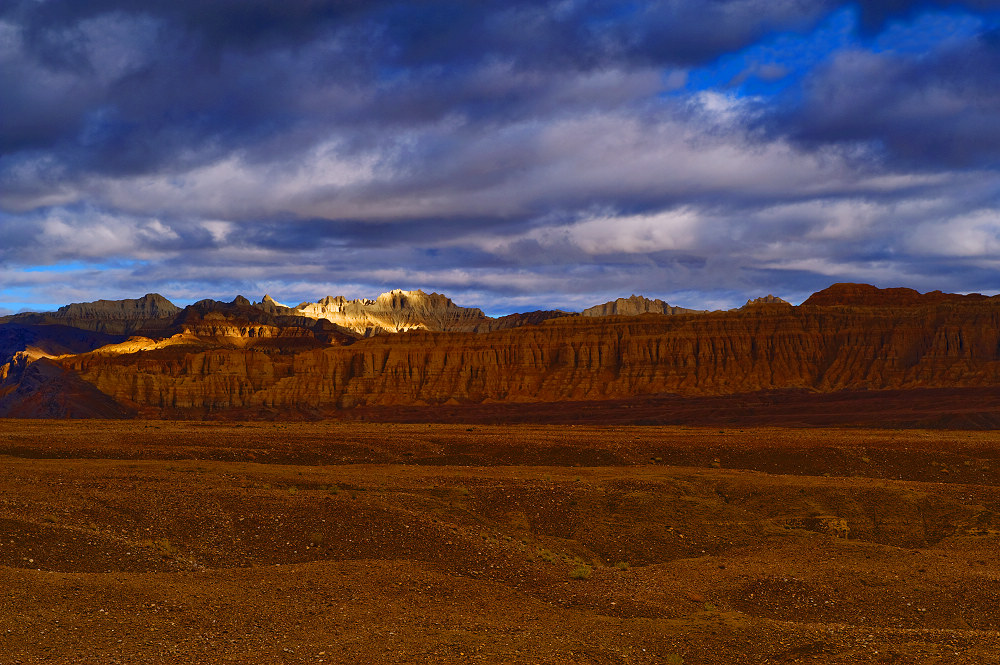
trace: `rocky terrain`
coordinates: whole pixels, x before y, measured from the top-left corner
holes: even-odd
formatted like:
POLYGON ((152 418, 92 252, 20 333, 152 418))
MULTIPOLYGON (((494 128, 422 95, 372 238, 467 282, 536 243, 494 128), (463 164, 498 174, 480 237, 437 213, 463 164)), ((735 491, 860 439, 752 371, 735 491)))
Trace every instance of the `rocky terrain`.
POLYGON ((396 333, 414 330, 470 330, 491 320, 479 309, 456 306, 447 296, 436 293, 427 294, 420 290, 407 291, 397 289, 380 295, 374 299, 359 299, 349 300, 342 296, 324 298, 315 303, 303 303, 293 308, 280 305, 267 295, 257 306, 270 312, 303 316, 326 320, 365 336, 381 333, 396 333))
POLYGON ((851 429, 413 425, 338 423, 87 422, 7 420, 0 432, 0 637, 3 663, 483 663, 753 665, 772 663, 980 665, 1000 658, 1000 572, 995 555, 1000 531, 1000 452, 991 433, 851 429))
POLYGON ((633 316, 648 313, 669 315, 676 314, 685 314, 706 313, 702 311, 673 306, 659 299, 650 299, 632 294, 629 298, 619 298, 613 301, 585 309, 580 313, 584 316, 597 317, 615 315, 633 316))
POLYGON ((0 324, 13 323, 24 325, 60 325, 77 329, 112 334, 123 335, 165 331, 170 325, 174 317, 181 312, 180 308, 158 294, 148 294, 141 298, 115 301, 101 300, 89 303, 76 303, 59 308, 56 312, 44 313, 26 313, 4 317, 0 317, 0 324))
MULTIPOLYGON (((657 423, 670 412, 650 413, 657 400, 701 400, 731 396, 766 396, 771 402, 793 399, 803 417, 832 403, 825 396, 844 393, 884 395, 892 391, 950 390, 952 407, 969 415, 968 397, 980 400, 970 419, 988 425, 997 415, 988 398, 1000 383, 1000 299, 843 284, 816 293, 797 308, 771 295, 727 312, 680 313, 642 298, 624 299, 595 310, 628 313, 603 316, 539 312, 491 320, 476 309, 458 307, 440 294, 392 291, 373 301, 328 300, 288 309, 267 298, 257 305, 242 297, 228 303, 205 300, 177 312, 168 322, 159 314, 170 309, 151 296, 125 305, 71 306, 45 320, 45 315, 18 315, 5 322, 8 356, 0 372, 0 414, 45 417, 124 416, 204 418, 349 418, 361 408, 373 417, 397 418, 402 409, 476 406, 483 413, 505 413, 515 421, 544 404, 572 405, 580 415, 603 404, 631 401, 657 423), (91 331, 101 329, 93 312, 110 310, 110 322, 126 321, 136 335, 98 338, 91 331), (77 340, 58 344, 41 334, 50 327, 64 338, 68 321, 81 322, 77 340), (45 372, 27 370, 41 360, 45 372)), ((857 410, 846 407, 839 422, 851 422, 857 410)), ((947 402, 932 414, 948 423, 947 402)), ((699 410, 688 408, 694 423, 699 410)))
POLYGON ((352 320, 316 317, 270 300, 203 301, 173 312, 157 298, 71 306, 50 314, 16 315, 0 323, 0 532, 0 663, 491 663, 729 665, 779 663, 979 665, 1000 659, 1000 573, 995 556, 1000 530, 1000 449, 991 430, 1000 426, 1000 299, 837 284, 796 307, 770 295, 729 312, 610 312, 602 317, 538 311, 491 320, 432 294, 418 307, 402 294, 353 309, 352 320))

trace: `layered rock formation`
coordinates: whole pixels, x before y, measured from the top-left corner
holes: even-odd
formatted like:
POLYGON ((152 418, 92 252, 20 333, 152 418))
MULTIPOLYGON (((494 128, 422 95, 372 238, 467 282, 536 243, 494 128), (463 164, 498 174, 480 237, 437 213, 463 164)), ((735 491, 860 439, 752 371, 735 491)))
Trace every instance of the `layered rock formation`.
POLYGON ((793 388, 824 392, 848 389, 866 390, 1000 385, 1000 298, 869 309, 830 305, 770 308, 686 316, 614 318, 570 317, 548 321, 541 325, 482 334, 417 332, 365 339, 349 345, 278 354, 252 350, 214 350, 181 354, 166 352, 105 357, 98 353, 80 354, 60 363, 121 403, 160 410, 281 409, 307 408, 323 410, 368 405, 597 400, 656 394, 715 395, 793 388))
POLYGON ((634 294, 627 298, 621 298, 583 310, 581 314, 588 317, 595 317, 616 315, 631 316, 648 313, 670 315, 704 313, 704 310, 696 310, 673 306, 659 299, 649 299, 634 294))
POLYGON ((208 348, 232 349, 259 348, 286 353, 353 342, 358 336, 327 321, 298 316, 277 316, 253 307, 247 299, 240 297, 229 303, 207 300, 179 309, 155 294, 138 300, 108 301, 70 305, 52 313, 19 315, 0 325, 0 416, 108 417, 134 413, 64 368, 60 362, 92 350, 95 358, 138 358, 143 353, 171 348, 174 353, 204 352, 208 348), (136 333, 129 336, 94 330, 118 330, 136 333))
POLYGON ((46 358, 40 358, 20 368, 16 384, 0 380, 0 417, 25 418, 88 418, 117 419, 134 417, 137 413, 82 379, 77 374, 46 358))
POLYGON ((254 306, 271 313, 322 319, 365 336, 382 333, 396 333, 414 330, 433 330, 437 331, 472 330, 491 321, 480 309, 456 306, 452 300, 441 294, 435 293, 428 294, 420 290, 407 291, 397 289, 380 295, 375 299, 359 299, 349 300, 342 296, 328 296, 315 303, 302 303, 293 308, 285 307, 268 296, 254 306))
POLYGON ((779 297, 769 294, 766 296, 760 297, 753 299, 748 299, 745 305, 740 309, 744 309, 763 306, 791 306, 791 304, 779 297))
POLYGON ((991 299, 979 293, 967 295, 944 293, 940 291, 933 291, 922 294, 910 288, 889 288, 881 289, 871 285, 854 283, 838 283, 812 295, 802 304, 803 306, 896 308, 938 304, 948 302, 956 303, 961 302, 968 303, 981 302, 991 299))
POLYGON ((324 345, 348 343, 357 339, 358 335, 327 320, 309 317, 276 307, 270 310, 259 308, 241 295, 228 303, 211 300, 203 300, 184 309, 173 321, 168 331, 174 335, 183 335, 207 342, 211 341, 223 345, 244 347, 259 343, 264 340, 296 340, 324 345))
POLYGON ((577 313, 558 310, 538 310, 524 313, 517 313, 495 318, 486 317, 486 320, 470 328, 464 329, 473 332, 489 332, 514 328, 529 325, 537 325, 549 320, 557 318, 581 316, 577 313))
POLYGON ((342 296, 328 296, 315 303, 302 303, 293 308, 283 305, 267 295, 255 307, 271 314, 299 316, 325 320, 365 337, 379 334, 407 332, 417 330, 459 332, 487 332, 537 324, 549 319, 578 314, 559 310, 543 310, 513 314, 495 318, 486 316, 481 309, 458 306, 450 298, 438 293, 427 294, 421 290, 407 291, 397 289, 384 293, 373 299, 357 299, 349 300, 342 296))
MULTIPOLYGON (((330 320, 291 315, 273 301, 262 307, 240 298, 228 304, 205 300, 178 313, 166 337, 139 337, 59 355, 47 354, 44 386, 50 395, 56 385, 73 385, 91 410, 133 412, 151 416, 187 416, 309 413, 324 416, 359 406, 390 406, 549 402, 627 399, 660 395, 705 396, 785 390, 825 393, 846 390, 896 390, 1000 386, 1000 297, 960 296, 836 284, 796 308, 772 296, 728 312, 650 316, 540 316, 541 323, 531 325, 523 318, 513 327, 485 332, 433 332, 419 329, 367 337, 335 326, 330 320), (98 393, 111 400, 105 404, 94 398, 98 393)), ((24 381, 32 358, 21 359, 20 380, 0 382, 0 410, 27 412, 33 394, 24 381)), ((401 312, 409 296, 399 292, 371 311, 401 312)), ((427 297, 425 311, 449 311, 449 302, 427 297)), ((405 327, 406 320, 369 318, 383 323, 405 327)), ((334 300, 326 305, 352 311, 346 303, 334 300)), ((59 405, 49 398, 47 414, 59 405)))
POLYGON ((159 294, 147 294, 141 298, 112 301, 100 300, 93 302, 71 304, 60 308, 55 312, 17 314, 0 319, 0 323, 18 323, 24 325, 42 325, 53 324, 114 335, 133 334, 141 331, 150 332, 166 329, 181 309, 159 294))

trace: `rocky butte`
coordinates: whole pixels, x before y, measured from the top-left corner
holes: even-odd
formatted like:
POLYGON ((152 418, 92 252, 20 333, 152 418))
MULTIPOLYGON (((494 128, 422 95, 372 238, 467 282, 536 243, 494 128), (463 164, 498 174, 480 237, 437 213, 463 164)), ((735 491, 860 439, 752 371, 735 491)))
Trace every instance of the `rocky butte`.
MULTIPOLYGON (((444 295, 395 290, 373 299, 349 300, 335 296, 289 308, 266 296, 258 304, 241 297, 229 303, 208 300, 180 309, 155 294, 132 300, 71 305, 49 314, 22 314, 0 319, 0 415, 27 417, 121 417, 250 418, 390 416, 402 409, 504 409, 577 408, 582 412, 613 403, 623 408, 649 400, 695 400, 720 409, 718 398, 787 400, 819 405, 830 395, 895 396, 945 389, 957 405, 967 408, 970 396, 992 395, 1000 384, 1000 297, 930 293, 837 283, 795 306, 771 295, 751 301, 737 310, 710 312, 684 309, 634 295, 588 309, 582 315, 548 310, 492 319, 477 309, 457 306, 444 295)), ((995 418, 993 406, 980 408, 977 417, 995 418)))

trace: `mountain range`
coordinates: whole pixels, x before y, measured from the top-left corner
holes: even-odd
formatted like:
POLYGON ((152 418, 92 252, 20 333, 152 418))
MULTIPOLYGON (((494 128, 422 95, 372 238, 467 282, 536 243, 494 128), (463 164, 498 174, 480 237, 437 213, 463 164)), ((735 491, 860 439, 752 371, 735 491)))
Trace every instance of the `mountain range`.
POLYGON ((0 415, 9 417, 194 418, 252 419, 333 418, 496 420, 606 419, 610 422, 735 422, 781 412, 781 422, 818 422, 825 411, 838 411, 846 423, 856 413, 869 412, 865 422, 880 418, 876 402, 885 406, 884 420, 904 424, 1000 425, 1000 412, 992 406, 1000 391, 1000 297, 878 288, 864 284, 835 284, 795 306, 771 295, 751 301, 739 309, 713 312, 681 308, 633 294, 580 312, 536 311, 495 318, 436 293, 394 290, 372 299, 328 298, 288 307, 265 295, 258 303, 240 296, 230 302, 204 300, 181 309, 155 293, 137 299, 71 304, 49 313, 24 313, 0 318, 0 415))

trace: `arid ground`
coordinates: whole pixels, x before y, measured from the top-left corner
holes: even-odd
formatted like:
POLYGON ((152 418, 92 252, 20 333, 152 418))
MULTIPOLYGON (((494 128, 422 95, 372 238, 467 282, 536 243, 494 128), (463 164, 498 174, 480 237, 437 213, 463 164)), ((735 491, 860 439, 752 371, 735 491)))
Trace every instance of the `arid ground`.
POLYGON ((0 430, 0 663, 685 663, 991 663, 1000 661, 1000 441, 990 432, 857 429, 431 425, 423 424, 2 421, 0 430))

